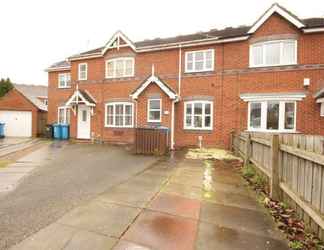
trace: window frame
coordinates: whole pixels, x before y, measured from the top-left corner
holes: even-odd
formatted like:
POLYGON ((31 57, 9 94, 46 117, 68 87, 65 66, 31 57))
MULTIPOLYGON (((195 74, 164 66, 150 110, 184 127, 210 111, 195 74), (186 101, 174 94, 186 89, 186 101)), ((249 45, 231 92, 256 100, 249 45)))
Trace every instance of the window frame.
POLYGON ((249 52, 249 66, 250 68, 267 67, 286 66, 291 65, 296 65, 298 62, 298 43, 297 39, 281 39, 277 40, 272 40, 268 41, 258 42, 251 44, 250 43, 249 52), (280 53, 279 60, 280 60, 279 64, 266 64, 266 60, 265 45, 270 44, 272 43, 280 43, 280 53), (288 41, 291 42, 294 42, 295 46, 295 57, 293 62, 288 64, 282 62, 283 60, 283 43, 288 41), (253 54, 253 48, 257 46, 261 46, 262 48, 262 64, 258 65, 254 65, 253 54))
POLYGON ((63 89, 67 88, 71 88, 71 73, 67 72, 69 73, 59 73, 58 76, 58 88, 63 89), (64 76, 65 84, 64 86, 59 85, 61 84, 60 77, 61 77, 64 76))
POLYGON ((133 128, 134 126, 134 103, 130 102, 110 102, 105 104, 105 113, 104 126, 107 128, 133 128), (115 116, 116 118, 116 105, 123 105, 123 125, 116 125, 115 116), (131 125, 125 125, 125 116, 126 118, 125 110, 127 105, 130 105, 131 107, 131 125), (112 106, 113 108, 113 116, 112 114, 113 120, 113 124, 108 124, 108 106, 112 106))
POLYGON ((59 106, 57 110, 57 123, 60 124, 70 124, 71 112, 70 108, 66 106, 59 106), (64 116, 63 118, 64 122, 62 123, 60 123, 60 110, 63 109, 64 111, 64 116), (67 112, 69 112, 69 120, 67 123, 67 112))
POLYGON ((122 78, 129 77, 134 77, 135 71, 135 58, 133 57, 119 57, 115 58, 109 59, 105 61, 105 78, 108 79, 122 78), (124 60, 123 64, 124 64, 123 76, 116 76, 116 62, 119 60, 124 60), (131 60, 132 62, 132 71, 130 75, 125 74, 126 72, 126 62, 127 60, 131 60), (108 76, 108 63, 111 63, 109 62, 113 62, 113 76, 108 76))
POLYGON ((185 101, 184 104, 184 109, 183 128, 186 130, 206 130, 211 131, 213 130, 213 126, 214 112, 213 113, 214 108, 214 106, 213 108, 214 103, 213 101, 201 100, 196 100, 192 101, 185 101), (202 114, 202 126, 201 128, 197 127, 194 127, 194 115, 195 117, 194 109, 194 105, 195 103, 199 103, 203 104, 202 114), (206 116, 205 111, 205 106, 206 104, 210 104, 210 126, 206 127, 205 124, 205 120, 206 116), (187 104, 191 104, 192 106, 191 122, 191 126, 187 126, 186 121, 187 113, 187 104))
POLYGON ((160 98, 149 98, 147 101, 147 121, 150 122, 161 122, 162 120, 162 99, 160 98), (152 119, 150 119, 150 112, 152 111, 159 111, 160 115, 160 118, 158 120, 152 119), (152 110, 150 106, 151 106, 150 101, 159 101, 160 107, 159 109, 154 109, 152 110))
POLYGON ((287 132, 294 133, 298 130, 296 130, 297 120, 297 101, 293 100, 261 100, 259 101, 255 100, 257 101, 252 101, 248 102, 248 116, 247 125, 248 131, 255 132, 267 132, 280 133, 287 132), (279 112, 278 129, 267 129, 267 122, 268 114, 267 110, 269 102, 278 102, 279 104, 279 112), (261 103, 261 118, 260 128, 254 128, 250 126, 251 110, 251 104, 253 103, 261 103), (292 129, 286 129, 285 126, 285 107, 286 103, 294 103, 294 128, 292 129))
POLYGON ((185 53, 185 73, 206 72, 214 71, 215 59, 215 50, 213 49, 203 49, 205 50, 201 50, 187 51, 185 53), (204 52, 204 65, 202 70, 196 70, 194 64, 195 66, 195 54, 200 52, 204 52), (208 52, 211 51, 212 53, 212 64, 210 69, 206 69, 206 53, 208 52), (193 68, 191 69, 192 70, 188 69, 188 56, 189 54, 193 54, 193 68))
POLYGON ((88 63, 79 63, 78 66, 78 80, 80 81, 87 80, 88 78, 88 63), (85 64, 85 76, 83 79, 81 76, 81 69, 80 71, 81 66, 84 66, 85 64))

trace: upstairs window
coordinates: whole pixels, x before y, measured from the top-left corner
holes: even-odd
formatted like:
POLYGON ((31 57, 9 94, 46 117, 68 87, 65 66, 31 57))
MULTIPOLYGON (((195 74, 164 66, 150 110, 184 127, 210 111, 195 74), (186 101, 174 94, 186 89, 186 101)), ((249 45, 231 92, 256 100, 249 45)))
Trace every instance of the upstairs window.
POLYGON ((109 60, 106 61, 106 78, 115 78, 130 77, 134 76, 134 58, 128 57, 130 58, 117 58, 109 60))
POLYGON ((296 124, 296 101, 260 101, 256 102, 249 102, 249 118, 248 127, 250 131, 260 131, 289 132, 294 132, 296 124))
POLYGON ((186 52, 185 57, 185 72, 189 73, 192 72, 199 72, 210 71, 214 70, 214 51, 215 50, 211 49, 210 50, 206 50, 196 51, 186 52))
POLYGON ((184 129, 203 130, 212 130, 213 108, 213 102, 209 101, 187 101, 189 102, 185 102, 184 109, 184 129))
POLYGON ((58 87, 61 88, 70 88, 71 86, 71 77, 70 73, 60 73, 58 76, 58 87))
POLYGON ((250 67, 264 67, 273 66, 288 65, 297 64, 297 40, 278 40, 276 41, 270 41, 258 43, 254 44, 250 46, 250 67))
POLYGON ((88 71, 88 67, 87 63, 80 63, 78 66, 78 80, 87 80, 88 71))
POLYGON ((162 108, 161 99, 148 99, 148 122, 161 122, 161 118, 162 108))

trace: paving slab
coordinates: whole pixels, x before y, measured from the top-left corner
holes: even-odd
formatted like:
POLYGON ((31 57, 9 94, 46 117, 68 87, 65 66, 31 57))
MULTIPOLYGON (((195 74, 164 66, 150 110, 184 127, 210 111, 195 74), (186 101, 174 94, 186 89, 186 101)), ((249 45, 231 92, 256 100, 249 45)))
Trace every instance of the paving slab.
POLYGON ((196 250, 213 250, 211 249, 220 250, 287 250, 289 249, 286 242, 287 241, 274 239, 269 237, 260 236, 243 231, 231 229, 225 227, 221 227, 216 225, 202 222, 200 222, 198 228, 198 232, 197 239, 195 247, 196 250))
POLYGON ((154 249, 150 247, 144 246, 131 242, 123 240, 120 240, 117 245, 112 249, 115 250, 154 250, 154 249))
POLYGON ((263 210, 257 211, 242 208, 227 206, 219 205, 206 202, 202 202, 201 206, 200 215, 200 221, 206 222, 220 226, 238 230, 245 231, 258 235, 269 236, 276 238, 281 239, 280 233, 275 229, 275 225, 271 217, 265 214, 263 210))
POLYGON ((199 219, 200 209, 200 204, 201 202, 199 200, 191 199, 179 196, 167 194, 165 193, 161 193, 152 201, 149 207, 149 209, 156 211, 162 212, 178 216, 186 217, 198 220, 199 219))
POLYGON ((202 196, 202 189, 197 187, 186 185, 181 184, 177 183, 168 183, 167 185, 163 187, 162 192, 163 192, 180 196, 186 197, 188 198, 201 200, 202 196))
POLYGON ((11 248, 11 250, 59 250, 63 249, 63 248, 76 232, 76 229, 58 224, 55 223, 43 229, 37 233, 23 241, 17 245, 11 248))
POLYGON ((140 211, 141 209, 124 206, 102 202, 98 200, 93 200, 88 205, 79 207, 75 209, 68 213, 59 220, 58 219, 58 223, 85 230, 94 232, 108 236, 116 237, 120 237, 121 235, 133 221, 140 211))
POLYGON ((70 241, 66 244, 63 250, 108 250, 113 248, 117 241, 117 239, 94 233, 86 231, 77 231, 73 236, 70 241))
POLYGON ((195 237, 197 232, 197 221, 195 220, 174 216, 167 214, 156 212, 146 210, 139 216, 135 222, 129 229, 122 238, 122 239, 157 250, 193 250, 194 248, 195 237))

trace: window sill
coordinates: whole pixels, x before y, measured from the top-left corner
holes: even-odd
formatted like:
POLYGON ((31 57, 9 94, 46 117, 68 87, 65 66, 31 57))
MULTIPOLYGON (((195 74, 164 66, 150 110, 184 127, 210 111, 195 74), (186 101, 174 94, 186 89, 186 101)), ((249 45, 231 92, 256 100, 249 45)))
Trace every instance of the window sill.
POLYGON ((68 87, 58 87, 58 89, 71 89, 73 87, 70 86, 68 87))
POLYGON ((247 132, 266 133, 279 134, 277 133, 283 134, 281 133, 294 134, 298 134, 301 132, 294 130, 261 130, 249 129, 244 131, 246 131, 247 132))
POLYGON ((185 133, 186 132, 195 133, 212 133, 213 131, 213 129, 209 129, 197 128, 184 128, 185 133))
POLYGON ((252 69, 272 68, 277 68, 291 66, 295 66, 299 64, 297 63, 291 63, 293 64, 288 64, 272 65, 267 65, 257 66, 253 66, 249 65, 249 68, 252 69))
POLYGON ((187 75, 191 74, 195 74, 206 73, 206 74, 210 73, 214 73, 215 71, 213 68, 212 70, 208 70, 198 71, 185 71, 184 74, 189 74, 187 75))
POLYGON ((105 128, 114 129, 132 129, 135 127, 133 126, 122 126, 124 127, 118 126, 109 126, 105 125, 105 128))

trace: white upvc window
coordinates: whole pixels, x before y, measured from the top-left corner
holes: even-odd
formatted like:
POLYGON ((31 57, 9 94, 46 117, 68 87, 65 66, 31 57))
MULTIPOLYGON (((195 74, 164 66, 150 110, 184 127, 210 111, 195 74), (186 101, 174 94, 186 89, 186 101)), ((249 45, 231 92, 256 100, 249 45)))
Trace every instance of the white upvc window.
POLYGON ((78 65, 78 80, 87 80, 88 72, 88 64, 86 63, 81 63, 79 64, 78 65))
POLYGON ((185 72, 187 73, 196 72, 213 71, 214 69, 214 49, 210 49, 206 50, 194 51, 186 52, 185 55, 185 72))
POLYGON ((285 101, 272 100, 268 101, 254 101, 248 103, 248 131, 279 132, 296 132, 296 108, 297 104, 296 101, 285 101))
POLYGON ((161 99, 155 99, 151 98, 153 99, 148 99, 148 104, 147 121, 150 122, 161 122, 162 110, 162 103, 161 99))
POLYGON ((70 108, 68 107, 62 106, 64 107, 58 107, 58 118, 57 122, 60 124, 70 124, 70 108))
POLYGON ((112 102, 114 103, 109 103, 105 105, 105 127, 114 127, 129 128, 133 127, 133 103, 127 102, 112 102))
POLYGON ((107 78, 116 78, 129 77, 133 77, 134 75, 134 63, 135 61, 133 57, 125 57, 121 58, 117 58, 111 59, 106 61, 105 70, 106 79, 107 78))
POLYGON ((197 130, 212 130, 213 126, 213 102, 211 101, 188 101, 184 103, 184 129, 197 130))
POLYGON ((278 40, 262 42, 257 43, 250 45, 250 67, 264 67, 273 66, 290 65, 297 64, 297 40, 291 39, 284 40, 278 40))
POLYGON ((58 74, 58 87, 61 88, 70 88, 71 86, 71 77, 70 73, 62 73, 58 74))

